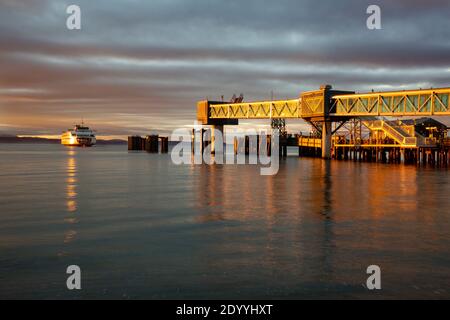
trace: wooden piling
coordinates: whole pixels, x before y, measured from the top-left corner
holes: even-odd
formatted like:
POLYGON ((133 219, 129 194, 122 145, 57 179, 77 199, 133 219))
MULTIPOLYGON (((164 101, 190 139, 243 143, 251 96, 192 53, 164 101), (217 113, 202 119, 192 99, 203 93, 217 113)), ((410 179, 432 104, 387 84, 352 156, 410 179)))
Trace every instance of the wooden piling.
POLYGON ((143 137, 137 136, 129 136, 128 139, 128 150, 133 151, 137 151, 144 150, 145 146, 145 140, 141 138, 143 137))
POLYGON ((161 153, 168 153, 168 143, 169 141, 168 137, 160 137, 161 145, 161 153))
POLYGON ((150 136, 146 136, 145 151, 149 152, 150 153, 158 153, 159 143, 159 136, 157 135, 148 135, 150 136))

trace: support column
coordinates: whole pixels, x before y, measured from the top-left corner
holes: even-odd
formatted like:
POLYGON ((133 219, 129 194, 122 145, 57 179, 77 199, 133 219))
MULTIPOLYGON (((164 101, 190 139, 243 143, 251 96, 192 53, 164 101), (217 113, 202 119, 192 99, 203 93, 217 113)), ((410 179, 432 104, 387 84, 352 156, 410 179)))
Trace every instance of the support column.
POLYGON ((331 121, 324 121, 322 127, 322 158, 325 159, 331 159, 331 150, 332 134, 332 130, 331 121))
POLYGON ((195 129, 192 129, 191 138, 191 153, 194 154, 195 152, 195 142, 196 144, 195 135, 195 129))
POLYGON ((160 137, 161 141, 161 153, 168 153, 168 137, 160 137))
POLYGON ((216 147, 215 138, 215 129, 219 131, 222 135, 222 142, 226 141, 225 140, 223 134, 224 130, 224 126, 222 125, 213 125, 211 128, 211 154, 215 154, 216 147))
POLYGON ((245 155, 249 155, 250 151, 250 136, 245 136, 244 139, 244 149, 245 155))
POLYGON ((201 128, 201 129, 197 131, 199 131, 200 139, 198 143, 199 143, 199 153, 203 160, 203 153, 205 146, 204 134, 206 130, 207 129, 201 128))

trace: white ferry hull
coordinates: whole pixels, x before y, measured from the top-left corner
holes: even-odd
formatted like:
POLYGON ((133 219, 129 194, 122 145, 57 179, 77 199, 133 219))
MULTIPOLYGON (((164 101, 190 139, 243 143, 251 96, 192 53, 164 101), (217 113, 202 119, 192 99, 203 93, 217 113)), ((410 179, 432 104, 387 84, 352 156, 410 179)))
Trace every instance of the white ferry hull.
POLYGON ((67 146, 91 147, 96 144, 96 138, 94 132, 88 128, 82 125, 76 125, 74 129, 70 129, 62 134, 61 139, 61 144, 67 146))
POLYGON ((74 139, 76 140, 70 139, 62 139, 61 142, 62 145, 69 146, 89 147, 90 147, 96 144, 96 139, 74 139))

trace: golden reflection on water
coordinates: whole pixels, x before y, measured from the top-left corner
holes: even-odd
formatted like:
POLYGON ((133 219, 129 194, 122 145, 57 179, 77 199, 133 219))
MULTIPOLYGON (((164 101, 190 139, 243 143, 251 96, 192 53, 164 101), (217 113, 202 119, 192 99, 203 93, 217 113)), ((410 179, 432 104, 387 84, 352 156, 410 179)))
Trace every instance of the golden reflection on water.
POLYGON ((417 174, 417 171, 415 167, 402 165, 403 166, 392 166, 392 168, 387 169, 381 166, 376 169, 375 173, 371 175, 369 182, 365 187, 368 191, 368 203, 371 209, 372 215, 375 217, 380 218, 387 214, 386 205, 388 199, 395 203, 399 212, 415 212, 418 208, 417 195, 418 191, 416 178, 417 174), (394 188, 391 186, 397 186, 394 188))
POLYGON ((67 212, 75 212, 77 208, 76 197, 77 197, 77 193, 76 189, 77 185, 77 179, 76 175, 77 173, 76 160, 74 157, 74 151, 70 150, 68 153, 67 165, 66 174, 67 175, 66 182, 66 196, 67 212))
MULTIPOLYGON (((231 165, 197 166, 196 193, 197 222, 208 223, 223 221, 228 223, 214 225, 214 233, 208 236, 220 239, 210 244, 212 252, 220 253, 213 260, 206 256, 202 257, 211 269, 227 266, 234 267, 233 262, 220 257, 241 254, 240 263, 245 265, 258 264, 273 271, 301 275, 303 265, 320 265, 320 272, 310 274, 317 281, 351 283, 351 275, 334 273, 337 262, 349 268, 355 268, 350 260, 342 259, 336 248, 358 254, 371 250, 413 250, 415 236, 408 233, 397 235, 384 230, 382 226, 412 225, 425 223, 433 229, 436 215, 424 210, 420 202, 424 191, 431 194, 439 194, 437 185, 420 176, 416 167, 336 161, 323 161, 319 159, 289 159, 280 165, 280 170, 276 176, 260 176, 258 167, 231 165), (232 228, 239 235, 234 239, 228 237, 232 228), (296 261, 286 265, 285 261, 296 261), (354 241, 355 237, 362 241, 354 241)), ((438 200, 427 196, 425 202, 432 208, 439 208, 438 200)), ((438 234, 431 232, 424 234, 428 239, 438 239, 438 234)))
MULTIPOLYGON (((223 228, 216 229, 217 235, 223 235, 223 241, 215 242, 213 251, 226 255, 242 254, 241 263, 252 264, 257 260, 258 264, 274 272, 299 273, 301 268, 296 269, 282 263, 283 259, 293 259, 296 266, 300 266, 313 255, 323 269, 332 270, 334 233, 333 226, 329 219, 333 219, 333 182, 331 162, 306 162, 304 167, 294 169, 297 163, 281 163, 279 173, 273 176, 260 176, 259 166, 205 165, 199 167, 196 193, 197 197, 198 222, 207 223, 218 221, 228 221, 234 229, 241 232, 242 241, 236 244, 235 239, 227 239, 229 225, 225 224, 223 228), (320 221, 310 232, 320 239, 313 244, 317 246, 312 253, 310 244, 304 241, 306 231, 300 222, 305 218, 315 221, 320 221), (256 251, 261 253, 255 258, 256 251)), ((210 259, 206 257, 209 267, 213 268, 233 263, 225 259, 210 259)))
MULTIPOLYGON (((296 176, 292 174, 292 169, 282 165, 277 175, 271 176, 260 176, 258 167, 254 165, 254 170, 248 170, 248 166, 204 165, 200 166, 198 176, 197 187, 197 206, 199 210, 206 209, 198 218, 201 222, 221 220, 244 220, 253 219, 257 216, 264 215, 269 225, 277 223, 289 207, 289 201, 307 201, 311 207, 315 208, 317 212, 326 216, 331 214, 333 200, 331 168, 330 162, 322 162, 322 165, 315 165, 296 176)), ((298 211, 302 211, 301 202, 298 211)), ((297 215, 297 219, 302 218, 297 215)))
MULTIPOLYGON (((303 162, 281 165, 278 174, 273 176, 260 176, 258 168, 251 170, 237 166, 215 165, 201 165, 198 173, 199 177, 197 184, 197 206, 202 213, 198 217, 199 221, 236 220, 260 219, 263 215, 269 225, 281 222, 290 213, 290 219, 294 219, 298 222, 306 217, 339 221, 359 219, 363 217, 375 220, 382 219, 388 215, 404 221, 414 217, 404 214, 410 212, 421 212, 418 199, 423 182, 418 180, 416 166, 389 166, 348 162, 309 160, 298 160, 303 162), (292 203, 298 203, 297 214, 292 214, 292 203)), ((436 188, 432 185, 424 185, 427 189, 436 188)), ((437 202, 429 198, 427 202, 437 202)))
MULTIPOLYGON (((70 148, 67 154, 66 173, 66 195, 66 208, 69 215, 63 220, 70 225, 76 224, 78 221, 75 215, 77 211, 77 195, 78 197, 77 189, 78 183, 77 172, 76 151, 70 148)), ((76 230, 70 229, 64 234, 64 243, 68 243, 72 242, 75 238, 77 234, 76 230)))

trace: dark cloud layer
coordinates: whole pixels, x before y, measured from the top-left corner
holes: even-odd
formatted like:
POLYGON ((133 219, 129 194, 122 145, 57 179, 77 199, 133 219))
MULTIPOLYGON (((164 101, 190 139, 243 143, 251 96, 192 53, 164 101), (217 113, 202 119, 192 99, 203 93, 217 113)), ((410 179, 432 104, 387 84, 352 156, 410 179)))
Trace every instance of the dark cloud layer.
POLYGON ((416 0, 378 1, 355 0, 345 1, 290 0, 282 1, 208 1, 204 0, 124 1, 112 0, 48 1, 0 0, 0 134, 4 132, 28 134, 54 134, 83 117, 91 121, 103 135, 122 135, 157 130, 167 131, 175 127, 191 124, 195 116, 195 102, 203 98, 229 97, 234 93, 243 92, 248 100, 267 98, 273 90, 276 97, 295 98, 301 91, 314 89, 322 83, 331 83, 337 88, 357 90, 450 86, 450 2, 437 0, 420 1, 416 0), (82 31, 70 31, 65 28, 66 7, 73 3, 80 5, 82 12, 82 31), (382 8, 382 30, 372 31, 366 28, 366 8, 372 3, 382 8))

